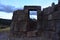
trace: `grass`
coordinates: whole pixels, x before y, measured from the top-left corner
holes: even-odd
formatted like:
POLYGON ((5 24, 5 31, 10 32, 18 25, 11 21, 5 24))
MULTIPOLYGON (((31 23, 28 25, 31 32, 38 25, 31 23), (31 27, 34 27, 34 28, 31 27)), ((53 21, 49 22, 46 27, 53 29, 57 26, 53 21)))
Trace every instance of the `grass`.
POLYGON ((8 27, 1 29, 0 27, 0 32, 6 31, 10 31, 10 27, 8 27))

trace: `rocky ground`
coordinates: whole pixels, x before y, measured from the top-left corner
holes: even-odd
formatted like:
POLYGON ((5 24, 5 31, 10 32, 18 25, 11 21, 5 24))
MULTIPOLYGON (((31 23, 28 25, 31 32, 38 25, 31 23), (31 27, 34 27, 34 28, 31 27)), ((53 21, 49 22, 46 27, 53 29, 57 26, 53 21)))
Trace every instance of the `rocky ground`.
MULTIPOLYGON (((7 32, 0 32, 0 40, 48 40, 48 39, 42 36, 43 37, 26 37, 22 38, 24 37, 19 38, 9 37, 9 33, 7 32)), ((49 38, 49 40, 50 40, 50 39, 49 38)))
POLYGON ((9 37, 7 32, 0 32, 0 40, 9 40, 9 37))
MULTIPOLYGON (((42 34, 42 36, 41 37, 24 37, 25 38, 21 37, 21 38, 14 38, 14 37, 11 37, 9 36, 10 33, 9 33, 9 28, 7 28, 7 30, 4 29, 2 31, 0 30, 0 40, 53 40, 48 38, 48 35, 44 33, 42 34), (44 35, 46 35, 44 36, 44 35), (43 34, 44 34, 44 35, 43 34)), ((49 34, 50 35, 50 34, 49 34)), ((52 34, 53 35, 53 34, 52 34)))
POLYGON ((32 37, 28 38, 30 37, 26 37, 22 38, 24 37, 19 38, 9 37, 9 34, 6 32, 2 32, 4 33, 0 33, 0 40, 51 40, 53 39, 49 39, 46 37, 41 36, 43 37, 32 37))

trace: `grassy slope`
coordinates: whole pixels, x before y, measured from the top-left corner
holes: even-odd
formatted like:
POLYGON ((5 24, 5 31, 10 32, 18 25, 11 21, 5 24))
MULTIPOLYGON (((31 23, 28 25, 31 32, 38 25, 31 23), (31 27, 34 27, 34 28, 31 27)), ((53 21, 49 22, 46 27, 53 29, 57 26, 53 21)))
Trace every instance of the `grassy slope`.
POLYGON ((7 27, 3 29, 0 29, 0 32, 6 31, 10 31, 10 27, 7 27))

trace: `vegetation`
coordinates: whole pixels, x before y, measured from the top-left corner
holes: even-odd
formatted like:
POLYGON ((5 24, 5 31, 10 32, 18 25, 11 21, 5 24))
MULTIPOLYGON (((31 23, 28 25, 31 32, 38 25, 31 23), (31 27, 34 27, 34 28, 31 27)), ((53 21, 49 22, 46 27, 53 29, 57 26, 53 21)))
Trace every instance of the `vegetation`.
POLYGON ((1 29, 0 27, 0 32, 10 31, 10 27, 8 27, 1 29))
POLYGON ((7 31, 11 30, 10 29, 10 25, 12 20, 2 19, 0 19, 0 32, 7 31))
POLYGON ((0 19, 0 25, 6 25, 10 26, 12 20, 2 19, 0 19))

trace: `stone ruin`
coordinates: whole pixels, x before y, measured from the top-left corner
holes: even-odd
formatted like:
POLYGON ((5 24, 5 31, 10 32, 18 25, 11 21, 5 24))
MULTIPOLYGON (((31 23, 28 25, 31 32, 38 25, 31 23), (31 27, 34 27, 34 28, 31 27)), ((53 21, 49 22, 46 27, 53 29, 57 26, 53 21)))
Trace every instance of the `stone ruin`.
POLYGON ((41 37, 43 35, 48 38, 51 38, 53 40, 59 40, 60 38, 60 0, 58 2, 58 4, 54 5, 56 4, 52 3, 52 6, 48 7, 43 9, 43 11, 41 11, 41 6, 24 6, 24 10, 18 10, 13 12, 13 16, 11 26, 11 35, 14 35, 12 36, 16 35, 16 37, 39 37, 37 36, 41 37), (30 19, 29 14, 30 14, 29 11, 37 11, 37 20, 34 21, 30 19))
POLYGON ((41 7, 40 6, 26 6, 24 7, 24 10, 18 10, 13 13, 13 18, 12 21, 14 21, 12 22, 12 26, 13 27, 12 30, 15 30, 13 32, 15 31, 17 33, 17 32, 21 32, 19 34, 23 33, 23 36, 25 34, 25 36, 28 36, 29 35, 32 36, 32 34, 30 35, 30 33, 34 33, 35 34, 34 36, 36 36, 36 34, 39 29, 41 25, 42 26, 41 22, 42 23, 42 14, 41 14, 41 7), (30 14, 29 11, 37 11, 37 20, 34 21, 30 19, 29 14, 30 14), (34 29, 34 28, 36 28, 34 29), (26 34, 25 33, 26 33, 26 34))

